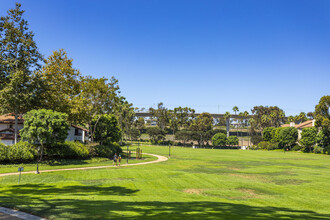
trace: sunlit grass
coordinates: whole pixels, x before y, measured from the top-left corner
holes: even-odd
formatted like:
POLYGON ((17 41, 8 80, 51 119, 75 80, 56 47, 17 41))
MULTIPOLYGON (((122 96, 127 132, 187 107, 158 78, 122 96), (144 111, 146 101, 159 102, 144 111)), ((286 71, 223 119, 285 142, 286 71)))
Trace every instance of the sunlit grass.
MULTIPOLYGON (((171 147, 171 157, 168 161, 160 163, 114 169, 108 169, 46 173, 39 175, 30 174, 22 176, 22 184, 17 185, 17 176, 0 177, 0 205, 19 209, 50 218, 63 219, 69 218, 92 219, 103 219, 107 218, 120 219, 265 219, 330 219, 330 163, 329 156, 311 154, 264 151, 219 150, 171 147)), ((168 156, 169 147, 141 146, 144 152, 168 156)))

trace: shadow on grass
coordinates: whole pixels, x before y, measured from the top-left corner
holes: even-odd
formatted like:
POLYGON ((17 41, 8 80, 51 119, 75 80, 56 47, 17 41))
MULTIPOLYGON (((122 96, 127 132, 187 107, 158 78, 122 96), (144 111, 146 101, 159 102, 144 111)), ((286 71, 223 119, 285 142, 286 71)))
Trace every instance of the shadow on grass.
POLYGON ((134 190, 123 187, 117 186, 106 187, 95 185, 90 186, 82 185, 75 185, 59 187, 49 185, 41 184, 26 184, 24 185, 16 185, 12 186, 8 189, 5 190, 6 193, 10 193, 14 195, 27 195, 32 193, 38 196, 43 195, 64 195, 64 194, 76 196, 97 195, 114 195, 127 196, 135 193, 140 190, 134 190))
MULTIPOLYGON (((312 211, 304 210, 296 210, 288 208, 274 207, 261 207, 246 205, 221 202, 200 201, 186 202, 135 201, 117 201, 114 197, 108 196, 112 199, 104 199, 104 197, 94 197, 94 195, 109 195, 132 196, 139 190, 133 190, 125 187, 79 186, 68 186, 61 188, 40 184, 27 184, 29 185, 11 186, 1 191, 0 203, 8 207, 18 207, 22 210, 38 215, 58 219, 72 219, 76 218, 83 219, 178 219, 257 219, 261 220, 272 219, 330 219, 330 214, 320 214, 312 211), (62 195, 63 199, 53 198, 55 197, 46 195, 62 195)), ((154 200, 158 200, 162 198, 155 197, 154 200)))
POLYGON ((89 163, 83 160, 71 159, 49 159, 43 162, 43 163, 48 165, 51 166, 58 166, 75 165, 80 165, 87 164, 89 163))

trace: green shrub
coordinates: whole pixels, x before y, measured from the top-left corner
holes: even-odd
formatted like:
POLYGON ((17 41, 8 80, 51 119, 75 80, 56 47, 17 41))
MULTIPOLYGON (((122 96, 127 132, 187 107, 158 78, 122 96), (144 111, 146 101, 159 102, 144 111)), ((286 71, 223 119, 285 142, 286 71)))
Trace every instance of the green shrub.
POLYGON ((7 146, 3 144, 0 144, 0 162, 8 162, 12 163, 27 162, 34 160, 34 159, 37 154, 36 150, 34 146, 26 142, 21 141, 14 145, 7 146))
POLYGON ((314 149, 314 153, 317 153, 315 154, 319 153, 323 153, 324 152, 324 148, 320 146, 315 146, 314 149))
POLYGON ((326 154, 330 155, 330 145, 327 146, 323 148, 323 153, 326 154))
POLYGON ((227 143, 226 141, 227 145, 233 146, 231 145, 238 145, 239 144, 239 140, 237 136, 229 136, 227 139, 227 143))
POLYGON ((91 156, 104 157, 108 158, 112 158, 112 157, 115 153, 119 154, 122 153, 122 149, 118 143, 108 143, 105 145, 90 145, 89 148, 89 153, 91 156))
POLYGON ((261 149, 257 146, 259 145, 252 145, 254 146, 250 146, 249 149, 252 150, 257 150, 261 149))
POLYGON ((50 157, 54 156, 57 157, 69 159, 84 159, 89 157, 89 152, 86 146, 80 142, 67 141, 63 143, 58 143, 51 147, 47 148, 46 155, 48 155, 50 157))
POLYGON ((266 141, 270 141, 274 138, 275 130, 277 128, 272 127, 268 127, 264 129, 263 132, 263 140, 266 141))
POLYGON ((268 141, 264 141, 260 142, 257 146, 258 146, 258 149, 268 150, 272 150, 277 149, 277 145, 276 143, 272 143, 268 141))
POLYGON ((253 145, 256 145, 262 141, 263 141, 262 137, 258 135, 252 135, 251 137, 251 141, 253 145))
POLYGON ((215 146, 225 146, 227 142, 227 136, 225 134, 221 133, 219 133, 215 134, 212 138, 212 145, 215 146))
POLYGON ((297 151, 302 150, 303 147, 298 145, 299 144, 295 145, 292 149, 293 151, 297 151))

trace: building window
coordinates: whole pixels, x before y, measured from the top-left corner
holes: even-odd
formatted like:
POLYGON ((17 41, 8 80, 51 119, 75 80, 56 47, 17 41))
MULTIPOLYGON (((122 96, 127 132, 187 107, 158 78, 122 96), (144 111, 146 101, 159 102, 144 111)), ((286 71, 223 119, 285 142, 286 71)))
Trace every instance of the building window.
POLYGON ((75 129, 75 136, 82 136, 82 133, 80 129, 76 128, 75 129))

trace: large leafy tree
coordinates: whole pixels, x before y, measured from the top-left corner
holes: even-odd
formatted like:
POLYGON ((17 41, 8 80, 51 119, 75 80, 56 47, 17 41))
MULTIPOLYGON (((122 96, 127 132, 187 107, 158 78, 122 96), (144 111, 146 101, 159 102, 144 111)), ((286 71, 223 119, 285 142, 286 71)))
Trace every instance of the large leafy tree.
POLYGON ((207 137, 208 131, 212 130, 213 128, 213 118, 210 113, 203 112, 205 113, 200 114, 192 123, 190 127, 191 130, 194 131, 199 134, 199 140, 198 138, 199 145, 201 145, 205 142, 203 141, 207 141, 207 137))
POLYGON ((157 142, 161 141, 165 140, 166 136, 165 131, 161 129, 158 127, 151 127, 147 128, 147 134, 148 134, 150 138, 153 143, 159 143, 157 142))
POLYGON ((18 114, 26 112, 31 106, 32 95, 31 76, 34 70, 38 69, 40 66, 40 61, 42 61, 42 57, 38 50, 37 46, 34 40, 34 35, 32 31, 29 31, 28 22, 23 17, 24 12, 21 8, 21 4, 16 3, 16 7, 8 11, 6 16, 0 17, 0 100, 1 104, 0 109, 1 113, 11 112, 15 112, 15 144, 17 141, 17 135, 18 127, 17 123, 18 119, 18 114))
POLYGON ((118 105, 121 101, 119 94, 118 80, 112 77, 109 83, 107 78, 94 78, 90 76, 82 77, 81 84, 81 92, 75 100, 79 100, 79 105, 76 105, 79 107, 81 114, 82 122, 87 123, 92 139, 93 139, 95 130, 99 119, 103 114, 113 114, 117 108, 118 105), (92 125, 93 119, 94 121, 92 125))
POLYGON ((80 74, 79 70, 73 68, 72 59, 68 58, 67 53, 63 49, 57 50, 59 51, 54 51, 52 55, 45 61, 45 65, 36 73, 36 76, 39 81, 40 86, 38 91, 39 103, 36 105, 42 107, 40 108, 52 109, 56 111, 67 113, 69 116, 69 120, 73 121, 72 110, 76 107, 73 100, 76 98, 80 91, 80 83, 79 85, 80 74))
POLYGON ((309 148, 309 152, 313 151, 312 150, 312 147, 316 144, 317 140, 317 132, 318 134, 317 128, 313 127, 309 127, 311 128, 305 128, 302 130, 300 142, 304 147, 309 148))
POLYGON ((136 120, 135 120, 133 124, 135 128, 141 131, 141 130, 145 128, 145 122, 144 118, 140 117, 136 120))
POLYGON ((178 140, 182 140, 183 142, 184 147, 186 144, 186 142, 190 141, 188 140, 193 140, 192 137, 192 131, 186 130, 181 130, 175 133, 175 139, 178 140))
POLYGON ((316 126, 321 128, 322 129, 323 137, 321 142, 323 143, 324 147, 330 146, 330 96, 328 95, 329 96, 324 96, 320 99, 319 104, 315 106, 315 111, 314 115, 316 122, 316 126))
POLYGON ((279 144, 285 147, 289 147, 291 150, 291 146, 295 144, 297 140, 298 136, 298 130, 296 128, 292 127, 284 127, 286 128, 279 129, 279 144))
POLYGON ((254 122, 253 120, 254 125, 253 126, 255 129, 262 130, 267 127, 278 127, 282 124, 284 123, 285 115, 283 110, 276 106, 264 107, 266 106, 256 106, 250 111, 252 111, 254 122))
POLYGON ((126 99, 122 97, 121 102, 119 102, 116 108, 115 113, 118 119, 119 125, 125 136, 128 137, 130 136, 132 128, 134 123, 135 113, 133 106, 133 104, 125 100, 126 99))
POLYGON ((104 114, 99 117, 95 117, 95 118, 92 122, 92 124, 96 126, 93 135, 94 140, 99 142, 102 144, 107 143, 118 142, 121 138, 121 130, 118 124, 118 120, 117 119, 114 115, 110 114, 104 114))
POLYGON ((266 141, 271 141, 274 137, 275 132, 276 128, 272 127, 268 127, 264 129, 262 133, 263 135, 263 140, 266 141))
POLYGON ((157 126, 161 129, 164 130, 169 123, 169 117, 168 113, 169 113, 167 108, 166 108, 162 102, 160 102, 157 107, 157 109, 151 108, 149 108, 149 112, 151 113, 152 117, 156 118, 157 122, 157 126))
POLYGON ((195 110, 191 108, 187 107, 183 107, 179 106, 181 107, 175 107, 173 111, 178 121, 178 126, 181 127, 188 128, 190 125, 192 121, 195 117, 195 110))
POLYGON ((58 142, 64 142, 67 137, 68 133, 69 125, 67 121, 68 115, 64 113, 60 113, 52 110, 41 109, 39 110, 34 110, 27 112, 24 116, 24 127, 21 131, 21 135, 23 139, 28 141, 29 143, 36 144, 40 144, 40 150, 39 152, 40 154, 39 163, 42 159, 43 155, 44 147, 50 147, 58 142))

